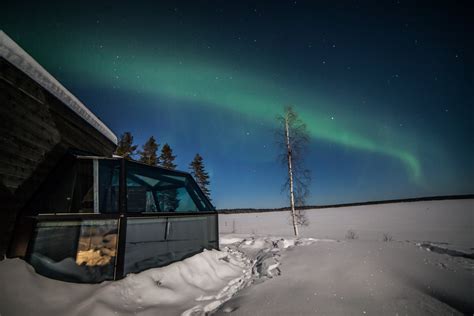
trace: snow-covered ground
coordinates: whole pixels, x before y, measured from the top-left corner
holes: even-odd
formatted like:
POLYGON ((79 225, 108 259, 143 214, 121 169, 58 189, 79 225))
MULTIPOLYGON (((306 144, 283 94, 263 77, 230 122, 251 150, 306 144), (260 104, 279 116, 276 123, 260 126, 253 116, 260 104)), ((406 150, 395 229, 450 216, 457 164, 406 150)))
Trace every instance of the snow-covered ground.
MULTIPOLYGON (((359 240, 370 241, 383 240, 385 234, 390 234, 394 240, 401 241, 425 242, 438 243, 448 246, 468 250, 474 246, 474 199, 466 199, 462 200, 452 200, 407 202, 330 208, 307 210, 306 214, 310 225, 301 229, 301 235, 305 237, 338 239, 343 240, 350 229, 357 234, 359 240)), ((290 224, 290 215, 288 211, 280 212, 247 213, 233 214, 220 214, 219 219, 219 230, 221 234, 230 233, 291 236, 293 232, 290 224)))
POLYGON ((161 268, 147 270, 138 274, 131 274, 122 280, 114 282, 104 282, 100 284, 75 284, 49 279, 35 273, 32 267, 21 259, 8 259, 0 262, 0 315, 132 315, 191 315, 192 313, 203 314, 214 310, 247 284, 251 277, 252 262, 237 252, 222 252, 214 250, 206 251, 180 262, 161 268))
MULTIPOLYGON (((234 315, 370 315, 440 315, 463 314, 474 315, 474 232, 474 200, 427 201, 318 209, 306 211, 310 226, 302 228, 302 236, 320 239, 304 247, 295 247, 283 252, 279 261, 280 276, 244 289, 220 308, 217 314, 222 315, 230 311, 234 315), (347 239, 349 230, 356 239, 347 239)), ((242 234, 266 236, 276 234, 289 237, 292 233, 289 212, 226 214, 219 217, 220 232, 229 238, 242 234)))
POLYGON ((221 251, 205 251, 181 262, 131 275, 120 281, 89 285, 66 283, 41 277, 23 260, 11 259, 0 261, 0 315, 201 315, 213 313, 220 315, 453 315, 474 313, 474 291, 473 222, 474 200, 454 200, 448 201, 414 202, 313 210, 308 212, 309 226, 303 229, 303 237, 294 240, 287 212, 220 215, 221 251), (346 239, 347 230, 353 230, 356 239, 346 239), (391 240, 384 241, 384 234, 390 234, 391 240))
POLYGON ((472 315, 474 311, 474 280, 473 275, 474 269, 473 260, 465 258, 431 252, 411 242, 346 240, 338 241, 317 240, 304 246, 289 247, 278 256, 278 273, 274 273, 272 278, 245 288, 220 308, 216 315, 286 315, 460 315, 465 314, 472 315))
POLYGON ((240 290, 280 274, 279 261, 282 251, 299 245, 304 246, 318 241, 310 238, 295 239, 291 238, 240 236, 231 238, 222 237, 222 251, 205 251, 192 257, 162 268, 150 269, 137 274, 131 274, 122 280, 114 282, 104 282, 100 284, 79 284, 63 282, 44 277, 36 273, 33 268, 21 259, 7 259, 0 262, 0 315, 132 315, 203 315, 213 313, 240 290))

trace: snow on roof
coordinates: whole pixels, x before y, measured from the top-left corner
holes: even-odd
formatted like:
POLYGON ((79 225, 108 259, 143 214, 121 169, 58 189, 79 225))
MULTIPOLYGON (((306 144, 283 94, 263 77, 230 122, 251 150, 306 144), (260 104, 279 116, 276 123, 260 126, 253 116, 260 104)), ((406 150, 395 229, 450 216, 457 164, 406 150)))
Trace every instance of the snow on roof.
POLYGON ((26 52, 1 30, 0 31, 0 56, 4 58, 52 94, 106 137, 117 145, 117 136, 80 101, 59 82, 26 52))

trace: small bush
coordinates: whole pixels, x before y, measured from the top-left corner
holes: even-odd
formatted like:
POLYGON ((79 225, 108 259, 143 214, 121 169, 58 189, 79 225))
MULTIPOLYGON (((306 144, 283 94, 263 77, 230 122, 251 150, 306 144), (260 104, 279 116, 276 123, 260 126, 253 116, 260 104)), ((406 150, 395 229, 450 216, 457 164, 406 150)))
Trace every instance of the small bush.
POLYGON ((348 230, 346 234, 346 239, 352 240, 357 239, 358 239, 358 236, 356 232, 352 230, 348 230))
POLYGON ((384 233, 383 236, 383 241, 385 242, 389 242, 393 240, 393 236, 389 233, 384 233))

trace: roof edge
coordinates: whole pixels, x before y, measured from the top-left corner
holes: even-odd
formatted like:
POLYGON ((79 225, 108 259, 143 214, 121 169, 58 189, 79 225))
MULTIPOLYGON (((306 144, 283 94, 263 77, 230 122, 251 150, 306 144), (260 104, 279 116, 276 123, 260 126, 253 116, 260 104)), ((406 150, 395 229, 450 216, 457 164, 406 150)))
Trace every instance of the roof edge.
POLYGON ((77 114, 91 125, 103 135, 115 144, 118 145, 118 139, 116 135, 95 115, 80 101, 57 80, 6 34, 0 29, 0 57, 4 58, 21 71, 27 75, 32 79, 57 98, 77 114))

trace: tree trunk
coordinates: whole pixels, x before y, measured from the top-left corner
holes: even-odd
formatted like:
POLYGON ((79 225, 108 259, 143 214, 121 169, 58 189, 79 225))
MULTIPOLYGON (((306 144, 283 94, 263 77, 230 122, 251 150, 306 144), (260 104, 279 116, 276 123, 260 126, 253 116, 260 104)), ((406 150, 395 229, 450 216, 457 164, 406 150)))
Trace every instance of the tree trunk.
POLYGON ((288 117, 288 113, 285 118, 285 131, 286 141, 287 153, 288 169, 288 173, 290 188, 290 203, 292 216, 292 220, 294 231, 295 236, 298 237, 299 234, 295 206, 294 191, 293 176, 292 159, 292 155, 290 139, 289 130, 288 117))

